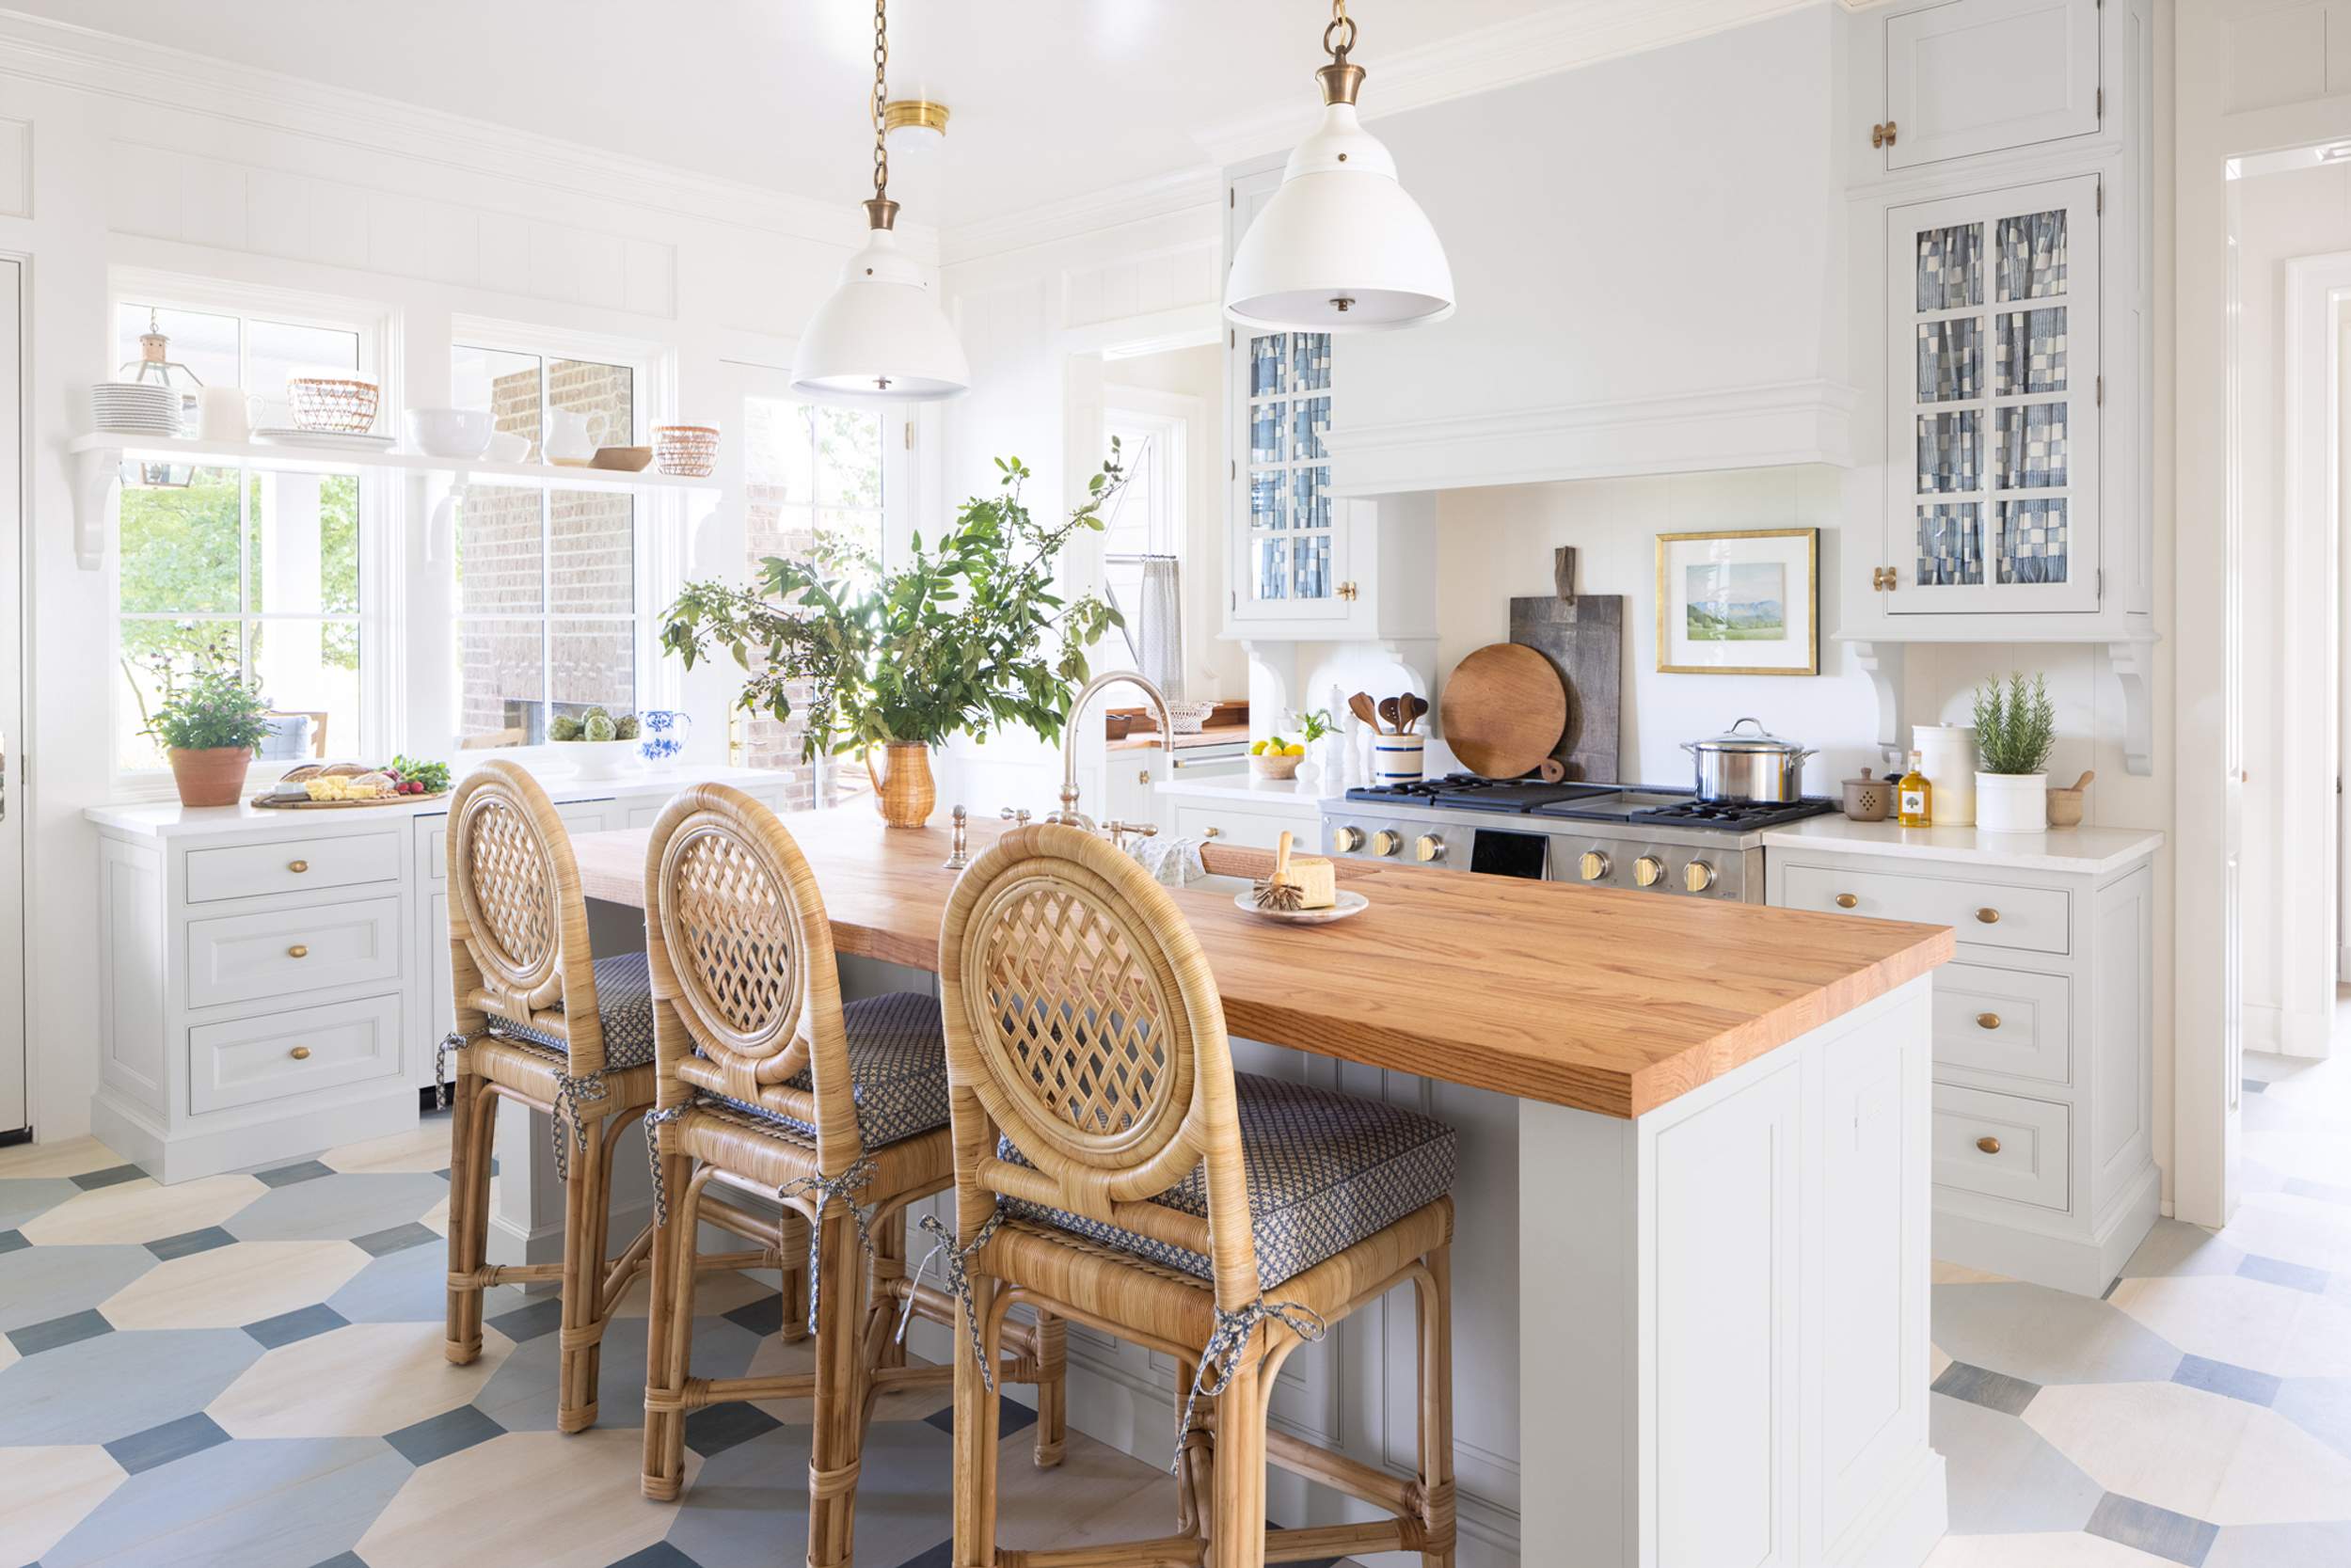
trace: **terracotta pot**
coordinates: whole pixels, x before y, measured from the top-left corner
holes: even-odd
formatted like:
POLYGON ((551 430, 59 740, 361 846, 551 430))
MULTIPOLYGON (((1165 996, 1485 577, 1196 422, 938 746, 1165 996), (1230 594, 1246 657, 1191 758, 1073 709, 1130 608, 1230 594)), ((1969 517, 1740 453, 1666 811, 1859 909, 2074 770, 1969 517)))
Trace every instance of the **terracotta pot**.
POLYGON ((182 805, 191 807, 235 805, 239 803, 253 753, 248 748, 232 747, 198 750, 167 749, 182 805))
POLYGON ((886 772, 876 774, 870 747, 863 757, 884 825, 894 828, 918 828, 925 825, 936 803, 936 790, 927 745, 919 742, 888 742, 882 748, 886 755, 886 772))

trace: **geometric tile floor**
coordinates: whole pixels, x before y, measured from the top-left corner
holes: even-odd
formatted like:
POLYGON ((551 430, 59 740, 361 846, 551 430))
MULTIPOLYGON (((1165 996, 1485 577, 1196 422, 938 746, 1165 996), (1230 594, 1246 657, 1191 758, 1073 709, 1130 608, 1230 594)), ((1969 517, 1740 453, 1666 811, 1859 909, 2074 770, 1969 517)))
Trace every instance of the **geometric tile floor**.
MULTIPOLYGON (((93 1141, 0 1149, 0 1567, 445 1568, 456 1562, 586 1568, 773 1568, 805 1554, 806 1402, 719 1406, 688 1418, 687 1493, 674 1505, 638 1495, 645 1326, 643 1281, 604 1337, 598 1426, 573 1437, 555 1433, 558 1323, 554 1296, 503 1286, 486 1295, 483 1356, 469 1368, 450 1367, 442 1354, 449 1124, 434 1115, 416 1132, 246 1173, 161 1187, 93 1141)), ((1072 1432, 1061 1467, 1039 1473, 1028 1461, 1030 1412, 1006 1405, 1001 1537, 1008 1545, 1065 1544, 1163 1534, 1174 1528, 1174 1483, 1158 1468, 1072 1432)), ((948 1561, 952 1415, 946 1390, 900 1393, 881 1401, 863 1460, 856 1542, 863 1568, 937 1568, 948 1561)), ((813 1347, 772 1338, 781 1311, 773 1276, 706 1275, 698 1290, 695 1370, 719 1376, 805 1371, 813 1347)))
POLYGON ((2337 1568, 2351 1564, 2351 1041, 2339 1057, 2321 1064, 2248 1053, 2243 1123, 2244 1196, 2232 1225, 2217 1233, 2163 1219, 2103 1302, 1939 1264, 1933 1290, 1930 1439, 1948 1463, 1951 1533, 1930 1559, 1930 1568, 2337 1568))

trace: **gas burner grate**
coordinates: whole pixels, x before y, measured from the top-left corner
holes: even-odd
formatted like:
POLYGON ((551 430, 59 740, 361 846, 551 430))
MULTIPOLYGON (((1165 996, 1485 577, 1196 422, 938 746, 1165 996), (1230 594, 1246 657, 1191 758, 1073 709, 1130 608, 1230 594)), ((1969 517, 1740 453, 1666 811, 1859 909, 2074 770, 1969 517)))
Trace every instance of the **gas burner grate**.
POLYGON ((1647 823, 1742 830, 1766 828, 1841 809, 1838 802, 1827 799, 1809 797, 1787 802, 1707 802, 1693 800, 1670 805, 1659 806, 1632 813, 1628 820, 1647 823))

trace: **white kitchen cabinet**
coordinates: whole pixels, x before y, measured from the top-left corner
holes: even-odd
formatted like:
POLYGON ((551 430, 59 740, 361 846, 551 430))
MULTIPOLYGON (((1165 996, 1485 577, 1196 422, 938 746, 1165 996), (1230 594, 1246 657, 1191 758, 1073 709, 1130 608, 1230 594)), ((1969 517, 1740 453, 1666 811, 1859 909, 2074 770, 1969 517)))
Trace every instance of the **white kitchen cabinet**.
POLYGON ((1872 147, 1882 150, 1885 169, 1897 170, 2094 134, 2100 127, 2102 109, 2099 49, 2100 0, 1947 0, 1886 15, 1882 22, 1886 78, 1883 119, 1871 126, 1872 147))

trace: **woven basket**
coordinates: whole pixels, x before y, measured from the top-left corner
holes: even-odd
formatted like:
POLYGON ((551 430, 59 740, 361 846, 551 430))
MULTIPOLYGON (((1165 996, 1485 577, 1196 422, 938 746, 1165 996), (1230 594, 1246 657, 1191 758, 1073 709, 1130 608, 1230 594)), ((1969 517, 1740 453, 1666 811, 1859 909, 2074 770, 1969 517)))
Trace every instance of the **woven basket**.
POLYGON ((351 435, 366 434, 373 429, 377 413, 379 391, 374 384, 353 379, 315 377, 293 377, 287 381, 294 420, 297 428, 314 432, 351 435))
POLYGON ((690 425, 664 425, 654 428, 656 464, 662 474, 686 477, 707 477, 714 471, 719 451, 720 433, 715 427, 690 425))

